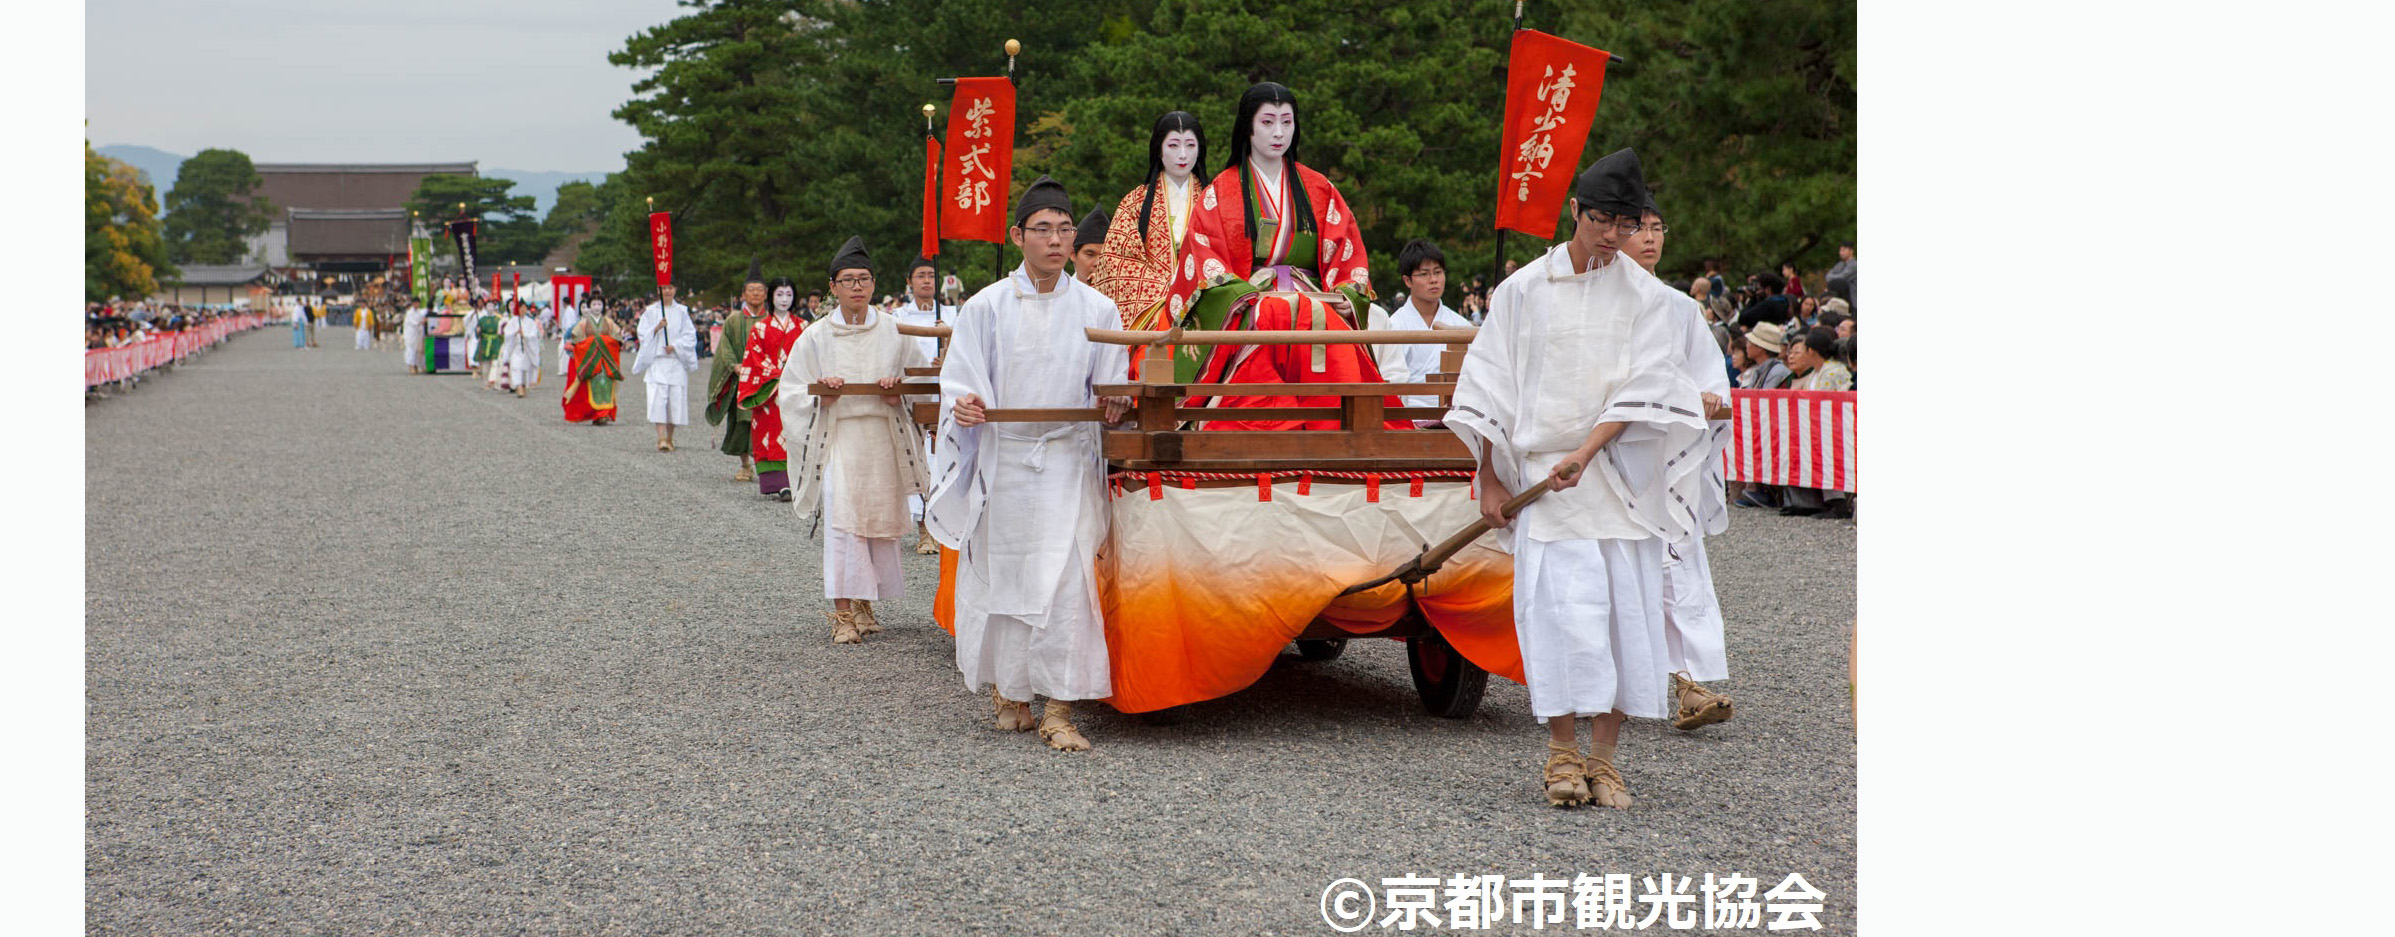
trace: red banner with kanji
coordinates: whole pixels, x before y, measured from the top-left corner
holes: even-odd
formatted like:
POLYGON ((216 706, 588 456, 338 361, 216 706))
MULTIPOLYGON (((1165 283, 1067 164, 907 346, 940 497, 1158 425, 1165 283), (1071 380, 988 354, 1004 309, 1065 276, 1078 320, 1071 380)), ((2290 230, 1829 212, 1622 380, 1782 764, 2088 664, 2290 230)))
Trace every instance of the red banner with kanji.
POLYGON ((652 212, 649 217, 649 225, 655 271, 656 285, 661 288, 671 283, 673 250, 672 245, 671 217, 669 212, 652 212))
POLYGON ((1518 30, 1513 34, 1501 155, 1501 174, 1495 228, 1513 230, 1544 240, 1554 237, 1558 217, 1594 121, 1609 53, 1533 30, 1518 30))
POLYGON ((928 258, 938 256, 940 233, 937 207, 940 201, 938 181, 940 149, 937 139, 926 133, 926 157, 921 220, 921 256, 928 258))
POLYGON ((1015 88, 1007 78, 960 78, 956 79, 946 139, 950 159, 942 192, 941 237, 1003 243, 1006 230, 1015 121, 1015 88))

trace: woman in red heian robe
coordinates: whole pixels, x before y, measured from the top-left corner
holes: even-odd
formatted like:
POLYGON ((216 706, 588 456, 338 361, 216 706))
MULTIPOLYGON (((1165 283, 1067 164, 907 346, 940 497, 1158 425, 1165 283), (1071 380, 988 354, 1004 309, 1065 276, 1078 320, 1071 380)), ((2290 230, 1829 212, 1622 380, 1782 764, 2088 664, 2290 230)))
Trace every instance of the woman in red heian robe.
POLYGON ((794 282, 786 277, 777 277, 768 285, 770 314, 758 320, 749 332, 741 365, 736 398, 740 407, 749 413, 751 424, 751 447, 760 493, 789 499, 791 486, 788 479, 786 452, 782 442, 782 420, 776 392, 786 356, 806 326, 794 313, 796 294, 794 282))
MULTIPOLYGON (((1167 311, 1185 329, 1197 324, 1181 321, 1191 310, 1191 295, 1224 279, 1246 279, 1272 291, 1338 292, 1338 302, 1270 297, 1258 301, 1251 317, 1226 323, 1225 329, 1352 331, 1358 311, 1374 297, 1368 282, 1368 258, 1354 214, 1334 185, 1296 159, 1297 130, 1294 94, 1282 85, 1265 81, 1242 94, 1229 164, 1200 194, 1174 276, 1167 311)), ((1282 346, 1216 346, 1199 379, 1207 383, 1378 383, 1384 381, 1365 345, 1286 345, 1282 346)), ((1192 405, 1219 407, 1337 407, 1341 398, 1327 395, 1227 395, 1191 400, 1192 405)), ((1339 420, 1225 420, 1206 423, 1208 430, 1337 430, 1339 420)), ((1412 421, 1391 419, 1388 429, 1412 429, 1412 421)), ((1383 405, 1393 408, 1402 405, 1393 395, 1383 405)))

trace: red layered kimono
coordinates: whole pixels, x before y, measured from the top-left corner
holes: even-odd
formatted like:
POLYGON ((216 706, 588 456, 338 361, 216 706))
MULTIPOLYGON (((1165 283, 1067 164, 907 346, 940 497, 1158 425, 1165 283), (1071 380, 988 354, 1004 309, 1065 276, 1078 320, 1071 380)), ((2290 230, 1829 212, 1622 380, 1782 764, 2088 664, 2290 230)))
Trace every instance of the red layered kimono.
POLYGON ((773 494, 788 486, 786 482, 786 452, 782 442, 782 422, 775 393, 786 356, 804 329, 804 322, 795 315, 781 317, 769 315, 758 319, 749 331, 742 362, 746 374, 738 383, 736 398, 751 420, 751 451, 762 493, 773 494))
MULTIPOLYGON (((1369 298, 1368 259, 1357 219, 1337 189, 1321 174, 1293 161, 1285 163, 1284 182, 1293 176, 1303 186, 1315 224, 1314 231, 1299 233, 1280 223, 1293 201, 1283 191, 1277 199, 1265 193, 1254 200, 1259 238, 1251 240, 1246 233, 1251 209, 1247 183, 1237 165, 1218 174, 1198 196, 1166 309, 1177 323, 1189 308, 1191 295, 1221 276, 1246 279, 1264 267, 1279 272, 1267 290, 1354 290, 1369 298)), ((1251 383, 1376 383, 1384 380, 1365 345, 1220 347, 1205 370, 1206 382, 1251 383)), ((1254 317, 1241 327, 1257 330, 1352 330, 1352 326, 1316 300, 1260 299, 1254 317)), ((1196 403, 1217 407, 1336 407, 1336 396, 1227 395, 1196 403)), ((1338 420, 1231 420, 1208 422, 1208 429, 1240 430, 1337 429, 1338 420)), ((1412 421, 1391 419, 1389 429, 1412 429, 1412 421)), ((1391 408, 1402 405, 1393 395, 1383 402, 1391 408)))
POLYGON ((570 365, 561 403, 564 417, 569 422, 613 421, 617 416, 616 388, 622 377, 620 357, 621 347, 617 339, 603 334, 591 334, 570 345, 570 365))

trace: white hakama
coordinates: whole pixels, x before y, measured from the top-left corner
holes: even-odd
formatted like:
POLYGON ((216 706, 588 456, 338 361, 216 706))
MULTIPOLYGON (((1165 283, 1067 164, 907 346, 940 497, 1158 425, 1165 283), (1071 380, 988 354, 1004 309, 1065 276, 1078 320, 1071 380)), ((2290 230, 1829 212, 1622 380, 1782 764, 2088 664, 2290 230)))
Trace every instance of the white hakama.
POLYGON ((1103 462, 1096 425, 1089 423, 994 423, 964 428, 955 422, 955 402, 970 393, 991 409, 1093 407, 1096 385, 1127 380, 1128 350, 1086 341, 1086 328, 1119 328, 1120 312, 1103 295, 1075 278, 1062 277, 1053 291, 1039 294, 1022 267, 1011 276, 980 291, 960 310, 941 371, 941 413, 925 520, 932 537, 959 552, 955 593, 956 663, 970 691, 994 689, 1008 699, 1086 700, 1111 696, 1111 679, 1094 564, 1108 525, 1103 462))
POLYGON ((1669 656, 1663 618, 1662 543, 1659 539, 1540 541, 1517 533, 1515 537, 1515 616, 1533 714, 1539 721, 1565 716, 1594 717, 1617 709, 1635 717, 1658 718, 1669 716, 1669 656))
MULTIPOLYGON (((905 592, 904 571, 896 537, 870 537, 842 529, 840 524, 828 524, 824 533, 824 581, 826 598, 874 601, 895 600, 905 592)), ((842 459, 832 458, 825 461, 821 500, 827 504, 841 503, 843 482, 842 459)), ((863 398, 879 405, 878 398, 863 398)))
POLYGON ((1668 547, 1662 572, 1665 608, 1668 672, 1683 672, 1698 683, 1728 679, 1724 626, 1702 537, 1692 537, 1686 542, 1668 547))
MULTIPOLYGON (((1730 438, 1731 420, 1715 420, 1708 423, 1710 440, 1696 502, 1697 528, 1693 537, 1668 549, 1663 570, 1667 631, 1671 672, 1685 672, 1693 681, 1704 682, 1728 679, 1723 621, 1706 554, 1704 537, 1726 530, 1728 517, 1722 456, 1730 438)), ((1687 374, 1701 393, 1713 393, 1727 403, 1731 393, 1730 380, 1719 362, 1718 348, 1695 300, 1677 296, 1672 304, 1679 309, 1687 374)))
POLYGON ((643 383, 646 394, 646 417, 651 424, 667 424, 681 426, 690 424, 689 415, 687 383, 666 383, 652 378, 643 383))
POLYGON ((1067 557, 1066 570, 1047 602, 1048 613, 1036 619, 1000 614, 977 615, 969 628, 965 610, 986 607, 988 585, 960 570, 956 591, 957 627, 956 658, 969 690, 979 693, 993 687, 1007 699, 1026 702, 1038 697, 1064 701, 1101 699, 1112 695, 1109 663, 1092 557, 1076 550, 1067 557))

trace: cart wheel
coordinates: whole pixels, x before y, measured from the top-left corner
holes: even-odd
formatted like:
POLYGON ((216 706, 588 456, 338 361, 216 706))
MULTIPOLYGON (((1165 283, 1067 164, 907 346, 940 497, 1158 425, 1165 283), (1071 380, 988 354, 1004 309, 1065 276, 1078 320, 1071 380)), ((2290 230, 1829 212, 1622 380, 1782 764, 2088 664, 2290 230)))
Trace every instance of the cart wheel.
POLYGON ((1328 661, 1338 659, 1343 653, 1349 640, 1344 638, 1320 640, 1300 640, 1295 642, 1300 658, 1307 661, 1328 661))
POLYGON ((1427 712, 1435 716, 1453 719, 1468 718, 1477 708, 1485 691, 1488 673, 1452 648, 1436 630, 1426 630, 1423 634, 1407 639, 1409 662, 1414 684, 1427 712))

